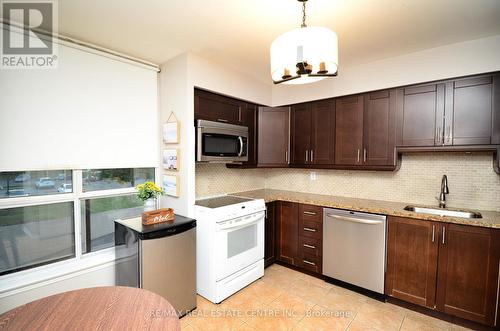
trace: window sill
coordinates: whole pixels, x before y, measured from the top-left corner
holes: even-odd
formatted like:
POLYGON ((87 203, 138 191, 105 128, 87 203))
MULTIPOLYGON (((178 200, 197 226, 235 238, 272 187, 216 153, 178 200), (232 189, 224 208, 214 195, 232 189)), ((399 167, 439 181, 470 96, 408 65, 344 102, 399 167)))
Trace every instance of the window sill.
POLYGON ((0 277, 0 298, 12 295, 30 289, 46 285, 82 274, 90 272, 111 265, 115 264, 115 250, 114 247, 97 252, 86 254, 79 259, 75 258, 59 262, 6 275, 0 277))

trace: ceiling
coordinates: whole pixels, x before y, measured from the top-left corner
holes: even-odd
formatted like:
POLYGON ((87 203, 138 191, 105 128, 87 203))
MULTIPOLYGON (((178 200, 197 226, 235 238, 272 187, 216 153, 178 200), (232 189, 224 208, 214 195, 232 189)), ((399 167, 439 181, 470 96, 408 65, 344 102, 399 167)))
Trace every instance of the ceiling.
MULTIPOLYGON (((179 1, 165 0, 59 0, 59 33, 65 35, 160 64, 181 53, 188 51, 254 77, 266 83, 271 83, 269 68, 269 46, 274 38, 286 31, 299 26, 301 21, 301 4, 294 0, 183 0, 179 1)), ((309 26, 317 25, 330 27, 339 35, 339 68, 346 67, 447 44, 500 34, 500 0, 310 0, 307 4, 307 22, 309 26)))

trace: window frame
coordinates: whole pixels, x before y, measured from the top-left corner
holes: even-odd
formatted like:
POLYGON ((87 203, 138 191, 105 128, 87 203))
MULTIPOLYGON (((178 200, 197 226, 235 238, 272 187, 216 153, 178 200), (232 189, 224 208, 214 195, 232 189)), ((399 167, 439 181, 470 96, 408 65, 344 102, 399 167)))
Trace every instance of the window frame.
MULTIPOLYGON (((74 273, 101 268, 114 264, 115 260, 115 251, 114 246, 93 252, 83 253, 82 248, 81 205, 84 200, 95 198, 103 198, 130 195, 135 193, 135 187, 83 192, 83 186, 82 169, 63 169, 61 170, 72 170, 73 193, 69 193, 33 196, 14 197, 7 199, 0 199, 0 209, 4 209, 52 204, 62 202, 73 202, 73 209, 75 256, 61 261, 57 261, 43 265, 18 271, 0 276, 0 299, 6 292, 17 291, 26 286, 40 283, 53 282, 57 279, 74 277, 74 273)), ((158 167, 144 167, 154 169, 154 182, 158 185, 160 178, 160 172, 158 167)))

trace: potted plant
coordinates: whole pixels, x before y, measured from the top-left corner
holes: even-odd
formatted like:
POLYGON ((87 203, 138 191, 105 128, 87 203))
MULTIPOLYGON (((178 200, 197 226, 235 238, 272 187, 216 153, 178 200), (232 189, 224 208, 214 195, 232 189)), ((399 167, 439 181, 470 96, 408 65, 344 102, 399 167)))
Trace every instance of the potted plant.
POLYGON ((136 186, 137 194, 138 198, 144 202, 144 212, 155 210, 156 208, 156 204, 157 198, 165 193, 163 190, 152 182, 146 182, 136 186))

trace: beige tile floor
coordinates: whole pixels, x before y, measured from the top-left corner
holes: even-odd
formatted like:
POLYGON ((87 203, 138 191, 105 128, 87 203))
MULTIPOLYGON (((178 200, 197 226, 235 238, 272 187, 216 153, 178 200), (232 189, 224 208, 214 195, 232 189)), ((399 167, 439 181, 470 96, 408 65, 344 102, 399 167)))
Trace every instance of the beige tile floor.
POLYGON ((459 326, 399 307, 391 304, 378 301, 279 265, 273 265, 265 270, 265 276, 232 296, 217 306, 198 295, 198 306, 195 311, 181 319, 182 330, 270 330, 274 331, 285 330, 347 330, 351 331, 370 330, 468 330, 459 326))

